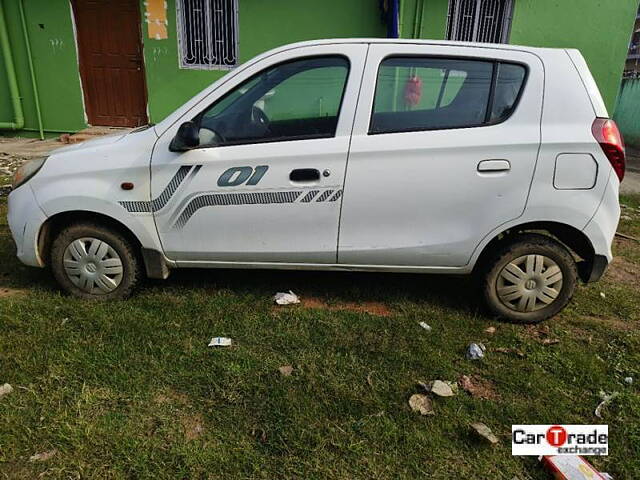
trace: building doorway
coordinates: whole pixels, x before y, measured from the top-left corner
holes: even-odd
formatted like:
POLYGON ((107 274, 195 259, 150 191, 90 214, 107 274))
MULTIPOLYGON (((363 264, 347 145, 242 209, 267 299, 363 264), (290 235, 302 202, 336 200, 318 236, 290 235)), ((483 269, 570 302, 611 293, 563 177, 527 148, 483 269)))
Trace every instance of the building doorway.
POLYGON ((138 0, 72 0, 77 38, 79 58, 79 66, 88 123, 92 125, 126 127, 133 127, 147 124, 146 103, 146 89, 141 38, 141 26, 138 0))

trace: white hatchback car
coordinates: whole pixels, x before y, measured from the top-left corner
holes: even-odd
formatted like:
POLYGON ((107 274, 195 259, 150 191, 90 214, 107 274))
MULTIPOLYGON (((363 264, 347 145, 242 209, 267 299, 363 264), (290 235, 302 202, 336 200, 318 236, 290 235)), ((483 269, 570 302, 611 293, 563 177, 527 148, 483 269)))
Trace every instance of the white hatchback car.
POLYGON ((220 79, 156 125, 54 151, 48 158, 26 164, 17 174, 9 201, 9 221, 20 260, 29 266, 50 266, 62 288, 83 298, 123 298, 130 294, 140 277, 167 278, 170 268, 215 267, 350 270, 459 274, 477 273, 486 303, 494 314, 518 322, 538 322, 559 312, 570 300, 579 277, 587 283, 599 279, 612 259, 611 245, 619 217, 618 188, 625 170, 624 144, 580 52, 573 50, 449 42, 350 39, 307 42, 282 47, 263 54, 220 79))

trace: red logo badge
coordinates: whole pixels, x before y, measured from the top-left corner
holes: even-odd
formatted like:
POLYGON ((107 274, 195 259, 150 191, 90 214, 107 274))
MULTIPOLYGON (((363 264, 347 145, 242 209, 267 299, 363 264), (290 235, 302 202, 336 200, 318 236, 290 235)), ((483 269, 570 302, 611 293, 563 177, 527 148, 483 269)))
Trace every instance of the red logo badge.
POLYGON ((567 433, 565 429, 561 426, 556 425, 549 428, 546 433, 546 439, 549 444, 554 447, 559 447, 565 444, 567 440, 567 433))

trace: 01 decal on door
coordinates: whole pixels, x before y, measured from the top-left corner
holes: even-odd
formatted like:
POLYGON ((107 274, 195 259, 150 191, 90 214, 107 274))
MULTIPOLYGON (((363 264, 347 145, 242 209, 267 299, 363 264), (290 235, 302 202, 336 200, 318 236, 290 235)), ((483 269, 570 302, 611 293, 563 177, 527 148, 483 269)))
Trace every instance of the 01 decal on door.
MULTIPOLYGON (((342 190, 328 189, 320 190, 316 189, 310 191, 302 190, 269 192, 245 193, 230 193, 208 194, 204 192, 198 192, 189 197, 173 210, 169 223, 174 230, 183 228, 196 211, 205 207, 243 205, 293 203, 297 201, 301 203, 320 202, 335 202, 341 198, 342 190)), ((171 200, 185 180, 194 177, 200 170, 202 165, 194 166, 181 166, 166 187, 159 196, 151 201, 123 201, 119 202, 129 213, 145 213, 160 212, 171 200), (193 173, 187 178, 189 171, 193 173)), ((268 169, 268 166, 259 166, 254 169, 250 167, 232 167, 226 170, 218 179, 218 186, 257 185, 268 169)))

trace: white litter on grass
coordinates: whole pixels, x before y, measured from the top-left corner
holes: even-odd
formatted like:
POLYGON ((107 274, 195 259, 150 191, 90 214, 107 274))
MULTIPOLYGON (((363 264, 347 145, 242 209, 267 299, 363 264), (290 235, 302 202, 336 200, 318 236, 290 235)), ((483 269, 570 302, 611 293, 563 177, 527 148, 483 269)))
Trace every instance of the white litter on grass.
POLYGON ((210 347, 227 347, 232 345, 232 340, 231 338, 223 337, 213 337, 208 345, 210 347))
POLYGON ((279 292, 275 294, 273 298, 276 304, 280 305, 299 304, 300 302, 299 297, 294 293, 290 290, 289 292, 279 292))
POLYGON ((13 391, 13 388, 10 384, 6 383, 4 385, 0 386, 0 397, 1 397, 10 393, 13 391))
POLYGON ((419 322, 419 326, 426 330, 427 332, 431 332, 432 328, 432 327, 425 322, 421 321, 423 322, 419 322))
POLYGON ((602 297, 603 299, 607 297, 606 296, 604 292, 600 292, 601 299, 602 297))
POLYGON ((602 401, 599 403, 594 412, 597 417, 602 418, 601 413, 602 408, 612 402, 612 400, 616 398, 619 394, 618 392, 614 392, 611 394, 607 394, 603 391, 599 391, 599 395, 602 401))
POLYGON ((632 385, 633 383, 633 378, 631 377, 625 377, 624 382, 629 385, 632 385))

